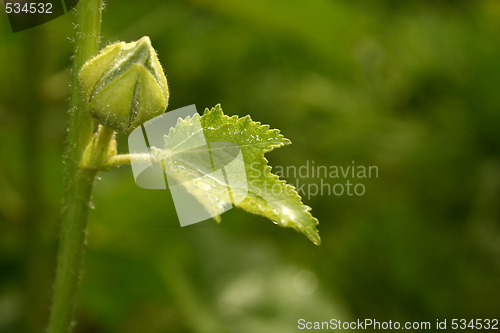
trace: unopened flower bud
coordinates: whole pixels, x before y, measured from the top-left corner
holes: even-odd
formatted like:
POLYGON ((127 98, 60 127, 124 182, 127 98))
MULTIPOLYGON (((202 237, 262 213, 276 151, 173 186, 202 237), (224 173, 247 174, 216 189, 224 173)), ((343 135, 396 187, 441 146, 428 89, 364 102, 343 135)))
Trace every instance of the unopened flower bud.
POLYGON ((161 65, 148 37, 144 37, 135 42, 128 43, 120 42, 107 46, 95 57, 86 62, 79 73, 82 91, 82 97, 87 109, 98 122, 112 128, 118 132, 127 132, 147 121, 163 113, 167 107, 169 95, 167 81, 161 65))

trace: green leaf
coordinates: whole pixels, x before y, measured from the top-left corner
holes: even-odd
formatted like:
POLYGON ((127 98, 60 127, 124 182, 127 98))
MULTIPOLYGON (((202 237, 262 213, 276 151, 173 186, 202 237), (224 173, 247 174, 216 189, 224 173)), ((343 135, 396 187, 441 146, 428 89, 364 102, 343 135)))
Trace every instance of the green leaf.
POLYGON ((316 227, 319 221, 310 214, 310 207, 303 204, 294 187, 287 184, 272 173, 264 154, 274 149, 290 144, 289 140, 285 138, 275 129, 271 130, 268 126, 255 122, 248 116, 242 118, 235 116, 230 117, 223 114, 221 107, 218 105, 211 109, 206 109, 202 117, 198 115, 179 120, 177 124, 165 138, 166 146, 164 150, 154 149, 155 158, 164 160, 170 187, 172 180, 182 184, 187 192, 194 196, 206 210, 215 217, 225 205, 233 203, 238 207, 248 212, 266 217, 282 227, 289 227, 304 234, 316 245, 320 245, 320 238, 316 227), (235 155, 234 146, 242 153, 244 168, 236 162, 224 167, 226 177, 233 179, 247 179, 246 184, 231 183, 229 197, 227 178, 213 176, 213 171, 232 158, 224 155, 235 155), (204 151, 200 148, 204 143, 199 135, 202 131, 210 149, 204 151), (236 174, 241 170, 245 170, 246 175, 236 174))

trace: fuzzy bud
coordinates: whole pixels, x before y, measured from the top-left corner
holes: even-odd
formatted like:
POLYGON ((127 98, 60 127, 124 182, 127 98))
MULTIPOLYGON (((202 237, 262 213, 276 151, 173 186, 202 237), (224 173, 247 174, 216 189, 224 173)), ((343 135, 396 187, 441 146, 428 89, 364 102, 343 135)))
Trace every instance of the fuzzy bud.
POLYGON ((166 109, 168 104, 169 94, 166 78, 156 53, 151 44, 149 37, 144 37, 135 42, 128 43, 120 42, 107 46, 95 57, 86 62, 79 73, 82 91, 82 97, 87 109, 98 122, 112 128, 118 132, 128 132, 149 120, 163 113, 166 109))

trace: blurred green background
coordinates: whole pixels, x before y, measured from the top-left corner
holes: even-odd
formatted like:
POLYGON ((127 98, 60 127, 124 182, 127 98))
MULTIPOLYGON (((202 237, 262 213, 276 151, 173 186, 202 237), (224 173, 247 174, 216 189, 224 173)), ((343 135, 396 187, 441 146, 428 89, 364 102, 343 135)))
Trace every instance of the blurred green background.
MULTIPOLYGON (((249 1, 207 0, 137 2, 108 0, 103 15, 102 46, 117 40, 131 41, 149 34, 165 69, 171 90, 170 110, 195 103, 199 110, 220 103, 227 114, 247 115, 282 131, 294 144, 266 155, 272 165, 304 165, 308 159, 318 165, 376 165, 380 176, 365 181, 365 196, 316 196, 304 200, 320 222, 321 247, 317 247, 292 229, 281 229, 268 220, 233 209, 223 215, 221 225, 208 221, 180 229, 169 192, 145 190, 136 186, 129 166, 105 173, 95 186, 90 217, 84 272, 78 299, 76 332, 156 333, 165 332, 223 333, 298 332, 297 320, 320 321, 372 318, 382 321, 431 321, 448 318, 500 318, 500 2, 496 0, 467 1, 325 0, 298 1, 258 0, 249 1)), ((56 258, 58 227, 62 196, 62 153, 65 140, 74 14, 66 15, 44 25, 13 35, 5 13, 0 15, 0 332, 42 332, 47 320, 56 258)), ((126 137, 120 137, 120 150, 127 151, 126 137)))

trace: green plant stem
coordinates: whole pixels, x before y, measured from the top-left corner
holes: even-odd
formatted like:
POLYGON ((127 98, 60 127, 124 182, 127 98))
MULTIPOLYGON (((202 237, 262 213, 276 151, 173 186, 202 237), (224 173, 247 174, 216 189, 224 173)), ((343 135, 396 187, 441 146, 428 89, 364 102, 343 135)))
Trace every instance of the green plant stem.
POLYGON ((97 132, 95 145, 96 153, 95 158, 97 162, 103 163, 107 156, 109 146, 114 137, 115 131, 111 128, 103 125, 99 125, 99 128, 97 132))
POLYGON ((80 275, 84 246, 89 205, 89 200, 92 190, 93 182, 97 172, 96 170, 86 169, 77 170, 71 193, 65 193, 70 196, 64 199, 70 202, 65 208, 59 246, 59 253, 54 290, 53 300, 48 330, 49 333, 66 333, 71 331, 71 324, 73 319, 78 282, 80 275))
POLYGON ((98 128, 98 130, 87 147, 80 162, 80 168, 84 169, 105 170, 109 169, 105 163, 111 157, 116 155, 116 143, 114 140, 115 131, 111 128, 101 124, 98 128))
POLYGON ((117 167, 119 166, 131 164, 132 160, 137 163, 154 163, 156 162, 151 154, 143 153, 141 154, 122 154, 116 155, 110 158, 105 164, 108 167, 117 167))
POLYGON ((80 95, 80 84, 78 78, 78 74, 84 63, 98 52, 101 20, 102 0, 80 0, 77 9, 78 22, 75 40, 75 48, 72 71, 72 86, 70 116, 67 145, 64 158, 65 166, 65 175, 64 179, 65 187, 58 259, 51 310, 48 329, 48 333, 67 333, 71 331, 75 305, 77 289, 84 249, 85 235, 90 198, 93 184, 97 171, 89 169, 79 169, 79 164, 86 147, 91 141, 93 129, 93 122, 91 117, 85 113, 80 95))

